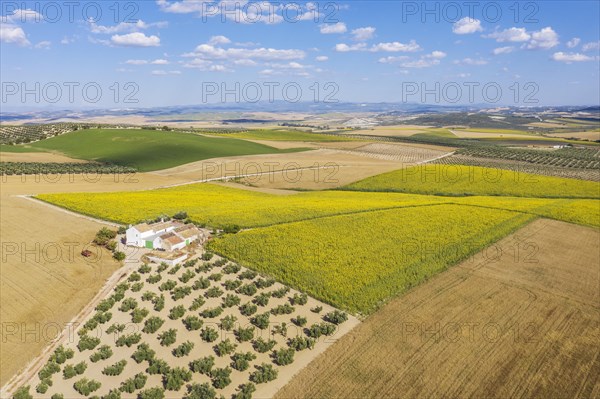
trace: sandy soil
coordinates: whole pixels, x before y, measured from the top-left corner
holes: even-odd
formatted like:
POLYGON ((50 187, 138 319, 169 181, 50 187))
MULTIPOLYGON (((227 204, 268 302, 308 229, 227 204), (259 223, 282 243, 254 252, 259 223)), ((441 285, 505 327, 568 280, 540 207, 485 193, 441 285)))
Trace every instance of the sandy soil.
POLYGON ((175 177, 189 181, 196 181, 213 178, 252 174, 262 174, 242 179, 244 183, 255 187, 292 189, 297 188, 322 189, 338 187, 360 179, 400 168, 404 166, 402 162, 376 159, 333 149, 317 149, 319 150, 281 155, 273 154, 240 157, 222 158, 196 162, 177 167, 150 173, 165 177, 175 177))
POLYGON ((554 221, 538 220, 472 258, 440 275, 391 302, 330 348, 277 394, 277 398, 397 397, 400 391, 405 398, 438 397, 549 397, 600 397, 599 347, 600 333, 598 328, 600 261, 598 250, 600 234, 597 230, 554 221))
POLYGON ((84 163, 89 162, 85 160, 75 159, 61 154, 42 152, 20 153, 0 152, 0 162, 43 162, 66 163, 84 163))

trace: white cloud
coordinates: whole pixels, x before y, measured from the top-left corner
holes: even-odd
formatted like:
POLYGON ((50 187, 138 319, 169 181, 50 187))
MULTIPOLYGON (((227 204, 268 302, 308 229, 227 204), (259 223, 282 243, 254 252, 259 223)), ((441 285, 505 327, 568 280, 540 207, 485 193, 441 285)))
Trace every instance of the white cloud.
POLYGON ((43 15, 34 10, 28 9, 15 9, 12 14, 0 17, 3 22, 13 23, 42 22, 44 19, 43 15))
POLYGON ((34 46, 34 47, 38 49, 50 49, 51 45, 51 42, 49 41, 42 41, 38 43, 34 46))
POLYGON ((78 38, 78 36, 76 35, 74 35, 70 37, 68 36, 64 36, 62 40, 60 42, 61 44, 66 45, 75 42, 78 38))
POLYGON ((360 51, 381 52, 413 52, 421 50, 421 48, 413 39, 409 43, 393 42, 387 42, 375 44, 368 48, 365 43, 359 43, 351 45, 345 44, 344 43, 336 44, 335 51, 340 52, 360 51))
POLYGON ((169 63, 169 61, 165 59, 157 59, 150 62, 150 63, 154 65, 168 65, 169 63))
POLYGON ((360 51, 366 49, 366 44, 364 43, 360 43, 352 45, 348 45, 343 43, 339 44, 336 44, 335 49, 335 51, 340 52, 360 51))
POLYGON ((448 55, 444 52, 440 51, 434 51, 430 54, 425 56, 426 58, 441 59, 446 57, 448 55))
POLYGON ((366 41, 371 39, 375 36, 374 35, 376 28, 372 27, 367 27, 359 28, 352 30, 353 39, 357 41, 366 41))
POLYGON ((527 49, 549 49, 554 47, 559 44, 558 35, 551 27, 546 27, 538 31, 531 33, 531 41, 524 46, 527 49))
POLYGON ((456 34, 462 35, 466 34, 470 34, 483 31, 483 29, 481 26, 481 21, 479 20, 468 17, 465 17, 453 24, 452 32, 456 34))
POLYGON ((163 12, 183 14, 188 13, 192 13, 201 12, 206 9, 205 4, 214 3, 214 1, 202 0, 189 0, 177 1, 173 2, 165 0, 156 0, 156 2, 159 7, 163 12))
POLYGON ((502 31, 497 31, 483 37, 495 39, 498 42, 522 42, 530 40, 531 36, 526 30, 525 28, 521 28, 511 27, 513 28, 506 29, 502 31))
POLYGON ((222 35, 217 35, 219 36, 212 36, 209 41, 208 43, 212 45, 224 44, 228 44, 231 43, 231 40, 226 37, 222 35))
POLYGON ((176 75, 180 75, 181 73, 181 71, 175 70, 170 71, 158 70, 154 70, 150 73, 153 75, 157 76, 176 75))
POLYGON ((379 63, 388 64, 396 63, 397 62, 407 60, 410 58, 407 56, 386 56, 388 57, 383 57, 378 60, 379 63))
POLYGON ((444 52, 440 51, 434 51, 429 54, 423 55, 418 59, 410 60, 410 57, 406 56, 393 56, 383 57, 378 60, 379 63, 390 64, 399 63, 401 67, 408 68, 424 68, 434 66, 440 64, 440 60, 446 57, 448 55, 444 52))
POLYGON ((157 36, 147 36, 143 33, 139 32, 136 32, 123 35, 113 35, 111 38, 111 43, 118 46, 139 47, 153 47, 160 46, 160 38, 157 36))
POLYGON ((552 59, 556 61, 568 63, 577 62, 595 61, 595 58, 584 54, 576 53, 571 53, 557 52, 553 54, 552 59))
POLYGON ((598 42, 593 42, 587 43, 582 46, 582 50, 584 51, 599 50, 600 48, 600 41, 596 41, 598 42))
POLYGON ((209 44, 201 44, 191 53, 184 54, 185 57, 196 57, 206 59, 250 59, 273 60, 284 60, 301 59, 305 57, 305 51, 294 49, 284 49, 262 48, 251 49, 239 48, 228 48, 226 49, 213 46, 209 44))
POLYGON ((375 45, 371 47, 370 51, 376 52, 380 51, 389 52, 413 52, 418 51, 422 48, 412 39, 409 43, 405 44, 400 42, 396 42, 380 43, 375 45))
POLYGON ((326 56, 318 56, 314 59, 316 59, 316 61, 323 62, 328 61, 329 58, 326 56))
POLYGON ((482 59, 465 58, 461 60, 456 60, 455 59, 454 64, 470 65, 477 66, 485 65, 488 63, 487 61, 482 59))
POLYGON ((577 37, 574 37, 566 43, 567 47, 569 48, 573 48, 579 45, 581 39, 577 37))
POLYGON ((252 67, 250 66, 255 66, 258 64, 254 61, 249 59, 238 59, 240 60, 235 60, 232 62, 236 65, 245 66, 247 66, 252 67))
POLYGON ((233 71, 229 69, 223 65, 217 64, 218 65, 213 65, 209 67, 209 71, 216 72, 231 72, 233 71))
POLYGON ((25 32, 21 27, 14 25, 10 23, 0 22, 0 42, 16 44, 20 46, 27 46, 31 44, 27 38, 25 32))
POLYGON ((113 26, 106 26, 98 25, 93 21, 89 21, 91 33, 102 34, 112 34, 124 32, 135 32, 141 30, 152 28, 161 28, 165 27, 169 24, 163 21, 159 22, 151 23, 147 23, 142 20, 138 20, 137 22, 130 22, 132 23, 122 22, 113 26))
POLYGON ((491 52, 495 55, 507 54, 512 52, 515 48, 512 46, 505 46, 507 47, 502 47, 496 48, 491 52))
POLYGON ((144 65, 148 64, 148 61, 146 60, 141 60, 131 59, 133 60, 128 60, 124 63, 131 65, 144 65))
POLYGON ((347 28, 345 23, 341 22, 339 22, 335 24, 325 24, 320 26, 320 33, 325 34, 339 34, 347 32, 347 28))
POLYGON ((181 14, 194 13, 203 18, 219 18, 224 17, 237 23, 245 24, 254 23, 276 24, 286 21, 292 23, 302 21, 313 21, 317 22, 324 19, 324 15, 319 12, 319 6, 315 3, 311 2, 303 3, 289 3, 264 1, 232 0, 182 0, 178 1, 160 0, 156 0, 156 3, 162 12, 181 14))
POLYGON ((438 59, 430 59, 422 58, 418 60, 409 61, 401 63, 401 67, 408 68, 424 68, 429 67, 440 64, 440 60, 438 59))

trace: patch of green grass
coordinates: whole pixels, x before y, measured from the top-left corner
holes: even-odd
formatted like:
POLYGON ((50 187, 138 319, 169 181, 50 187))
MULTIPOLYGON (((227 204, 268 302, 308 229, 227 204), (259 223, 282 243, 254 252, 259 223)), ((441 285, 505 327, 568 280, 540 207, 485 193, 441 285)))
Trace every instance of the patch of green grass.
POLYGON ((282 141, 315 142, 328 142, 351 141, 356 141, 357 139, 347 137, 325 134, 319 134, 294 130, 276 129, 268 129, 263 130, 252 130, 247 132, 231 133, 220 135, 221 136, 231 137, 243 139, 259 140, 282 141))
POLYGON ((26 145, 20 144, 22 145, 7 145, 4 144, 0 145, 0 152, 19 153, 43 152, 43 150, 38 149, 38 148, 31 147, 30 143, 26 145))
POLYGON ((458 130, 466 132, 480 133, 501 134, 509 134, 524 135, 528 135, 528 136, 533 134, 533 132, 523 131, 524 130, 506 129, 481 128, 469 128, 467 129, 452 129, 458 131, 458 130))
POLYGON ((441 128, 431 128, 433 129, 428 129, 422 133, 417 133, 411 136, 412 137, 419 137, 440 138, 452 138, 456 139, 458 137, 457 136, 453 134, 450 130, 441 128))
POLYGON ((31 145, 34 149, 57 151, 73 158, 83 159, 134 167, 143 172, 164 169, 188 163, 217 157, 294 152, 299 149, 287 150, 280 150, 264 145, 227 137, 217 138, 182 133, 135 129, 88 129, 69 133, 56 137, 38 142, 31 145))

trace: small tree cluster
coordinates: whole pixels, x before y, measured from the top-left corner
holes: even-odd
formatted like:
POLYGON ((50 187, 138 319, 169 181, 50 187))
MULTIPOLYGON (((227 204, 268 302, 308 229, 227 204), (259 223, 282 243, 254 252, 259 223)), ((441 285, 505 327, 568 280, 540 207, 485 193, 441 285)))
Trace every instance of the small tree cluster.
POLYGON ((102 374, 109 376, 117 376, 121 374, 127 364, 127 361, 123 359, 113 365, 107 366, 102 370, 102 374))
POLYGON ((97 390, 101 387, 101 383, 97 381, 93 380, 89 380, 86 378, 82 378, 82 379, 74 383, 73 388, 80 394, 84 396, 89 396, 93 392, 97 390))

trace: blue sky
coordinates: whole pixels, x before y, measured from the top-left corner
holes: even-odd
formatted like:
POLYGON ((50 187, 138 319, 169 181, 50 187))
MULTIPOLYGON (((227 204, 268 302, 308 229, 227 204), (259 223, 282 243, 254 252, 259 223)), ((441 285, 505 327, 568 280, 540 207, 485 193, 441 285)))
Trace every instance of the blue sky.
POLYGON ((299 2, 197 1, 150 0, 138 2, 47 2, 5 1, 1 3, 0 47, 2 79, 2 106, 36 106, 143 107, 279 99, 308 101, 395 102, 512 105, 562 105, 599 104, 599 69, 600 7, 597 1, 484 2, 397 2, 393 1, 299 2), (22 97, 23 88, 40 93, 38 101, 33 94, 22 97), (102 95, 94 95, 96 88, 102 89, 102 95), (84 85, 92 93, 83 94, 84 85))

